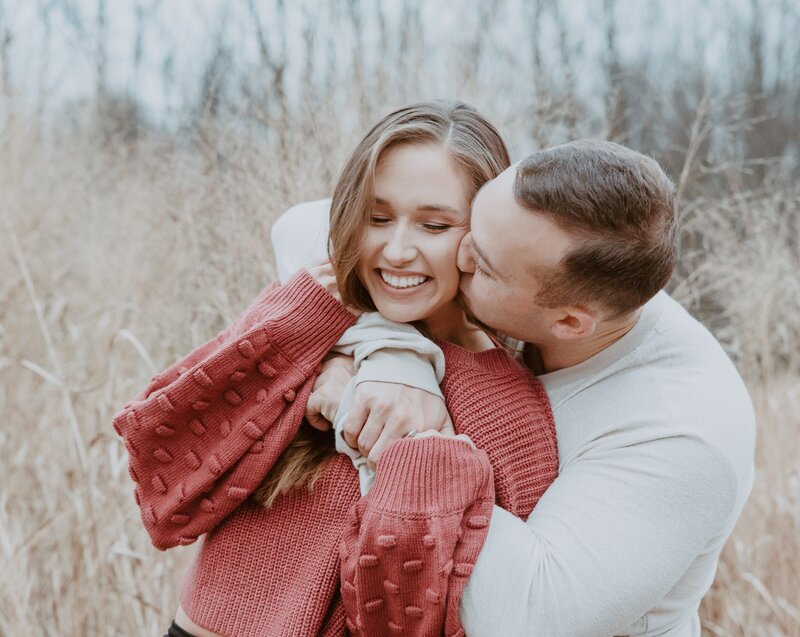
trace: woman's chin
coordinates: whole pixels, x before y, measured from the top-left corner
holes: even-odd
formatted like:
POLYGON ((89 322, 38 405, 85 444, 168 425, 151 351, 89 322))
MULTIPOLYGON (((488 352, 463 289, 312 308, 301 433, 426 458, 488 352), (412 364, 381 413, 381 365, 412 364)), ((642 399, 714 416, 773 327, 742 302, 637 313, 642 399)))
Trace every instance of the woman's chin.
POLYGON ((398 303, 390 299, 373 297, 373 301, 377 310, 383 317, 395 322, 401 323, 424 322, 431 328, 434 324, 438 325, 451 324, 455 312, 459 316, 463 316, 463 311, 458 303, 454 301, 449 301, 445 303, 437 302, 433 299, 425 300, 415 303, 398 303))
POLYGON ((409 323, 422 320, 428 313, 415 307, 405 306, 400 306, 393 304, 376 304, 376 308, 384 318, 400 323, 409 323))

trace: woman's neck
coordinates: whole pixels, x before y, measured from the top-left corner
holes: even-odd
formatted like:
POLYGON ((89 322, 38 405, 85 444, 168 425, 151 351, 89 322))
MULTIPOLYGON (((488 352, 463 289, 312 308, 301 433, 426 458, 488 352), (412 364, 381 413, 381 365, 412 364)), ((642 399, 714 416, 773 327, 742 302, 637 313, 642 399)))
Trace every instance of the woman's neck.
POLYGON ((493 348, 494 344, 484 331, 468 321, 462 307, 455 301, 441 308, 433 315, 419 322, 422 328, 428 337, 437 340, 453 343, 470 351, 477 352, 493 348))

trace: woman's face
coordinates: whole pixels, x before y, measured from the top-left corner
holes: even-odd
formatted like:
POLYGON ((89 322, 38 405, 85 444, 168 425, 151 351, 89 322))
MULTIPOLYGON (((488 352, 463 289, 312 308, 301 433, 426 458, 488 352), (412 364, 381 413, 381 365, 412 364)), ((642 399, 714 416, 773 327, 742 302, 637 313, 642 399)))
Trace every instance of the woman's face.
POLYGON ((436 322, 438 313, 443 317, 452 315, 452 306, 458 292, 459 276, 456 261, 460 241, 469 229, 470 193, 466 176, 443 147, 432 144, 403 144, 391 147, 381 156, 376 167, 374 183, 375 202, 361 246, 361 258, 358 268, 359 277, 369 293, 377 310, 387 318, 399 322, 421 321, 436 322))

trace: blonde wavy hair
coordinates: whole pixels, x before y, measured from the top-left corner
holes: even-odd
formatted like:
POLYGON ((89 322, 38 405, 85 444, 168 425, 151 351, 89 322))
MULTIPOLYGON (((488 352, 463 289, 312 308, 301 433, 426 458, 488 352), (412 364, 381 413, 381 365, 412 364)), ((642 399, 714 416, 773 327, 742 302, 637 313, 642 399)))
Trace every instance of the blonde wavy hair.
MULTIPOLYGON (((374 311, 375 306, 357 274, 362 241, 374 203, 373 183, 377 165, 383 153, 398 144, 437 144, 444 148, 463 171, 471 187, 470 200, 483 184, 497 176, 510 165, 508 151, 496 128, 475 109, 461 102, 437 100, 412 104, 391 113, 374 125, 357 146, 345 164, 334 191, 330 212, 329 256, 335 272, 343 302, 363 310, 374 311)), ((335 454, 334 442, 330 432, 319 432, 304 422, 292 442, 279 458, 255 493, 256 500, 270 507, 278 497, 294 488, 304 486, 310 489, 323 474, 328 462, 335 454)))

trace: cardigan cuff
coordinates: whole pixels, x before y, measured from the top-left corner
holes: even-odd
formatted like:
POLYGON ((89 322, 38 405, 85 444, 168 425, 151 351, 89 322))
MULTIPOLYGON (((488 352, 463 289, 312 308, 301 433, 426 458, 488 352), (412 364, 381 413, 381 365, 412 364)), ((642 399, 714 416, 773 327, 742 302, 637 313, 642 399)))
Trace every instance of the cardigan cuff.
POLYGON ((356 321, 356 317, 348 311, 305 270, 300 270, 285 283, 265 297, 258 308, 264 319, 264 326, 270 337, 286 357, 306 369, 315 367, 323 356, 328 352, 344 331, 356 321))
POLYGON ((400 439, 384 451, 378 460, 375 483, 368 495, 370 509, 402 514, 446 515, 460 511, 486 493, 492 483, 492 468, 485 451, 474 449, 469 442, 456 438, 440 436, 427 436, 419 439, 400 439))

